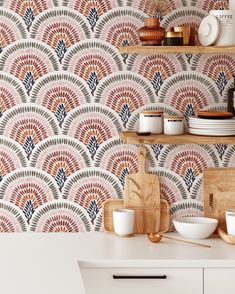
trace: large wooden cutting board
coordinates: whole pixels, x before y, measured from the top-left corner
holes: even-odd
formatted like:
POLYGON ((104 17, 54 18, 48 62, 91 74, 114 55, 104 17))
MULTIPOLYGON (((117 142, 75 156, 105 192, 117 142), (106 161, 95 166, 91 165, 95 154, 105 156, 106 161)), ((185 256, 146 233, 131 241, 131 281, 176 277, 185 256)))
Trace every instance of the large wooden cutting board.
POLYGON ((220 225, 225 225, 225 216, 224 212, 229 209, 235 209, 235 168, 208 168, 204 173, 204 214, 206 217, 210 217, 218 219, 220 225))
POLYGON ((143 147, 139 147, 138 152, 138 158, 139 170, 137 174, 131 174, 127 176, 125 181, 124 198, 124 204, 125 208, 130 208, 135 210, 136 226, 136 233, 145 233, 158 232, 160 224, 160 185, 159 176, 151 174, 145 172, 146 154, 146 149, 143 147))
MULTIPOLYGON (((106 231, 110 232, 114 232, 113 217, 113 211, 116 209, 120 209, 124 208, 124 200, 118 199, 108 199, 110 200, 106 200, 103 204, 103 226, 106 231)), ((160 215, 161 215, 159 232, 164 233, 168 231, 169 230, 170 222, 170 216, 169 205, 167 201, 162 199, 161 200, 161 210, 160 215)), ((134 233, 136 233, 136 224, 135 227, 134 233)))

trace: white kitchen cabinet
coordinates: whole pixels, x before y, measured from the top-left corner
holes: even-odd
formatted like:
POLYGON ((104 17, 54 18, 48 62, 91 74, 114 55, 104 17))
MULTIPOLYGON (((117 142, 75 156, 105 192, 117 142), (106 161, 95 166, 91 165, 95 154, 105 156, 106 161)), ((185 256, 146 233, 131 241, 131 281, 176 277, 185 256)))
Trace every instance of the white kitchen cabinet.
POLYGON ((114 294, 129 293, 141 294, 146 293, 173 294, 203 294, 203 269, 190 269, 154 268, 93 268, 86 269, 82 268, 81 271, 83 278, 86 291, 86 294, 103 294, 110 293, 114 294))
POLYGON ((212 269, 205 269, 204 272, 204 294, 222 294, 220 293, 227 294, 234 293, 235 291, 234 289, 235 285, 234 280, 235 282, 235 268, 233 269, 225 269, 216 268, 212 269))

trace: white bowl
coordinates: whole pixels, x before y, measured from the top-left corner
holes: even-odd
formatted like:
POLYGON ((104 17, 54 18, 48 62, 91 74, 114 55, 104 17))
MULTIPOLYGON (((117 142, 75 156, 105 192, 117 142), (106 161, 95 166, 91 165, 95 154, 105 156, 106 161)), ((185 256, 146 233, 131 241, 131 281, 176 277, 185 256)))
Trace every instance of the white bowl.
POLYGON ((177 232, 184 237, 190 239, 205 239, 212 235, 216 229, 218 224, 218 220, 212 218, 198 217, 187 217, 183 218, 177 218, 173 220, 174 225, 177 232))

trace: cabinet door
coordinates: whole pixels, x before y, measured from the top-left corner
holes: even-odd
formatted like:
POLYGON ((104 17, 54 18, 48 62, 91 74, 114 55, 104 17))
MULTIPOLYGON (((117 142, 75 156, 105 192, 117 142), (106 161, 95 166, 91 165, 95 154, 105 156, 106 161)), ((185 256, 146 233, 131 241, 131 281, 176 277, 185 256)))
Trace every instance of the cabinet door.
POLYGON ((219 294, 223 293, 226 294, 234 293, 234 291, 235 269, 205 269, 204 272, 204 294, 219 294))
POLYGON ((164 294, 203 294, 203 269, 171 269, 163 268, 165 269, 143 268, 98 268, 94 269, 88 268, 81 268, 81 271, 86 291, 86 294, 104 294, 108 293, 115 294, 124 294, 128 293, 141 294, 147 293, 164 294))

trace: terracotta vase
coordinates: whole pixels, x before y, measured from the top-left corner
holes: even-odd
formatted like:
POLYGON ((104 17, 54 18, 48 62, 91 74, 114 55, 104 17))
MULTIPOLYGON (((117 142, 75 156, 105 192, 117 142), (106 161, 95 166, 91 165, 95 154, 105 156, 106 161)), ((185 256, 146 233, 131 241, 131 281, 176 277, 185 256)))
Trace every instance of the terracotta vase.
POLYGON ((161 45, 162 41, 164 40, 165 34, 165 30, 161 27, 159 25, 159 19, 157 18, 146 18, 145 21, 145 26, 141 28, 138 30, 139 36, 140 41, 141 41, 143 46, 157 46, 161 45))

